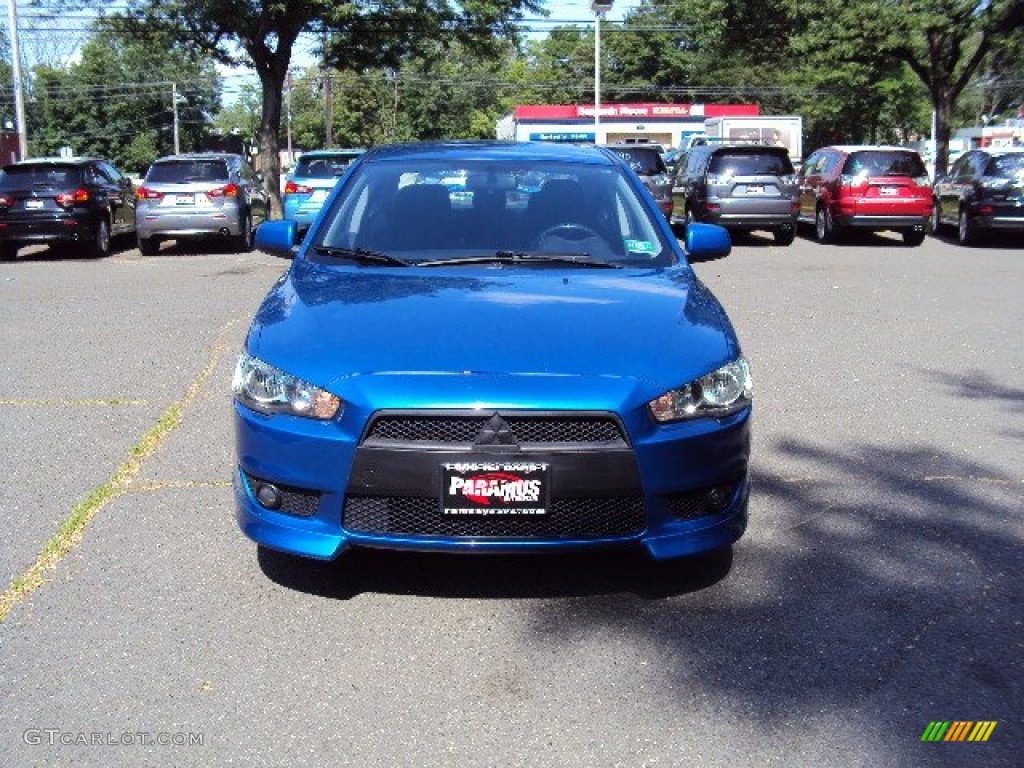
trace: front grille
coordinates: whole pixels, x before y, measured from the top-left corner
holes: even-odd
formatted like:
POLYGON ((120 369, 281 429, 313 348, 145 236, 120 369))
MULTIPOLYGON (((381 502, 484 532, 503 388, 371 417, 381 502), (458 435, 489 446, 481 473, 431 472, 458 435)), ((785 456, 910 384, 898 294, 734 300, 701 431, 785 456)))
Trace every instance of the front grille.
POLYGON ((345 504, 343 525, 346 530, 355 533, 448 537, 492 538, 591 538, 622 537, 640 533, 647 523, 643 499, 638 496, 559 499, 551 502, 548 515, 522 517, 499 515, 483 517, 446 517, 441 514, 440 503, 436 497, 395 497, 349 496, 345 504))
MULTIPOLYGON (((363 445, 395 446, 400 444, 415 445, 472 445, 495 414, 488 412, 468 414, 381 414, 374 418, 368 428, 363 440, 363 445)), ((618 421, 606 414, 553 415, 547 414, 499 414, 521 447, 536 445, 555 446, 560 445, 613 447, 626 445, 625 435, 618 421)))

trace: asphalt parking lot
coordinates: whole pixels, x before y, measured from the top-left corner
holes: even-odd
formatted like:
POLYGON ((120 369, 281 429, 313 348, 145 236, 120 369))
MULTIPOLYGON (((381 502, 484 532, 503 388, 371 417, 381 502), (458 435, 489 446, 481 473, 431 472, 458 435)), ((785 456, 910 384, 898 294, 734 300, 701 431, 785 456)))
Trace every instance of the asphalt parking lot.
POLYGON ((969 249, 935 237, 915 249, 883 236, 823 247, 802 236, 788 249, 756 237, 739 241, 728 258, 695 266, 729 311, 754 370, 756 406, 750 529, 732 551, 658 569, 628 553, 580 557, 459 557, 358 553, 331 564, 307 563, 259 552, 235 528, 229 480, 233 459, 227 388, 236 352, 258 301, 288 263, 264 255, 167 249, 150 259, 125 246, 101 262, 31 256, 0 266, 0 446, 3 450, 0 629, 0 765, 5 766, 514 766, 1019 766, 1024 733, 1024 593, 1020 579, 1024 538, 1024 300, 1024 242, 1004 240, 969 249), (921 741, 934 721, 996 722, 986 742, 921 741))

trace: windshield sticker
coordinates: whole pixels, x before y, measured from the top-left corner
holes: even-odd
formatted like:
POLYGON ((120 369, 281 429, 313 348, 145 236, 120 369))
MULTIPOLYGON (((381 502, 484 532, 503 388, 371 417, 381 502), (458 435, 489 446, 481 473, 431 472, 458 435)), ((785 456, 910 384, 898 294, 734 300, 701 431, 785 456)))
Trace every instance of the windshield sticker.
POLYGON ((638 253, 653 254, 657 252, 655 244, 649 241, 629 239, 625 239, 624 242, 626 250, 631 253, 638 253))

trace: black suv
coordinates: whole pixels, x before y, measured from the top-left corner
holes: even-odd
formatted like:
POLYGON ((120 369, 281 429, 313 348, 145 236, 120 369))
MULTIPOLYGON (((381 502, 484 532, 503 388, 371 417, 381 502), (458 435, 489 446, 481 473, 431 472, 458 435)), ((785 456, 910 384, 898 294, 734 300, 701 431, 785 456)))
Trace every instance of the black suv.
POLYGON ((776 244, 789 246, 795 237, 799 198, 796 176, 787 148, 749 143, 745 144, 705 144, 691 147, 678 161, 672 187, 672 208, 670 220, 674 226, 681 226, 690 221, 706 222, 741 231, 764 230, 772 231, 776 244))
POLYGON ((983 231, 1024 232, 1024 147, 998 149, 992 148, 973 150, 962 155, 953 165, 948 175, 937 178, 933 186, 932 230, 937 233, 945 225, 955 225, 959 242, 967 246, 977 241, 983 231))
POLYGON ((131 181, 105 160, 96 158, 40 158, 27 160, 5 166, 0 171, 0 260, 10 261, 16 258, 19 247, 31 244, 65 245, 81 244, 90 257, 104 257, 110 253, 112 236, 134 232, 135 195, 131 181))
POLYGON ((662 151, 660 145, 632 144, 617 144, 605 145, 605 148, 620 156, 637 175, 653 196, 659 209, 666 218, 670 216, 672 204, 670 175, 662 156, 662 151))

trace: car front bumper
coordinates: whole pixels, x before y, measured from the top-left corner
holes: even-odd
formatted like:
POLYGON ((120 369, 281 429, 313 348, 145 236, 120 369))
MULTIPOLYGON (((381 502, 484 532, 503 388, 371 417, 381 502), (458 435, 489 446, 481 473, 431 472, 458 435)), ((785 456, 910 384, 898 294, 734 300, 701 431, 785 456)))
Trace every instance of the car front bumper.
POLYGON ((337 425, 256 414, 235 403, 235 428, 239 464, 233 479, 238 524, 247 537, 270 548, 313 558, 332 559, 352 546, 432 551, 517 552, 626 547, 643 548, 655 560, 693 555, 732 544, 746 530, 748 501, 749 409, 720 421, 710 419, 664 426, 614 445, 565 449, 546 444, 509 451, 440 444, 407 445, 379 443, 348 434, 337 425), (441 513, 441 465, 450 462, 540 462, 550 467, 550 496, 547 513, 539 517, 478 516, 452 518, 441 513), (277 510, 261 505, 256 493, 262 483, 273 483, 285 499, 277 510))

